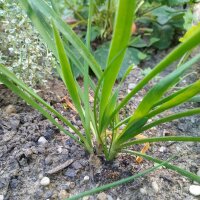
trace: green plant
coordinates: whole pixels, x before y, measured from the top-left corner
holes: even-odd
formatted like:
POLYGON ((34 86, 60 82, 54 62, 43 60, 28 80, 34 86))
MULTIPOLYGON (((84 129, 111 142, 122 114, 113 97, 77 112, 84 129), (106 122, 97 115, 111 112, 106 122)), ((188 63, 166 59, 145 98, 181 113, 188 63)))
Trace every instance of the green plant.
POLYGON ((49 79, 53 69, 57 64, 55 58, 52 54, 48 49, 46 45, 43 44, 40 37, 33 28, 31 23, 26 14, 19 5, 20 4, 16 1, 5 0, 7 1, 0 1, 0 22, 1 20, 0 28, 1 32, 0 37, 0 62, 9 68, 19 78, 23 80, 28 85, 33 87, 37 85, 42 83, 46 84, 46 81, 49 79))
POLYGON ((167 110, 183 103, 189 100, 200 93, 200 79, 192 84, 165 97, 166 92, 181 81, 181 76, 197 62, 200 61, 200 54, 185 62, 176 69, 153 86, 145 96, 131 116, 122 120, 119 113, 134 95, 144 87, 147 83, 171 64, 200 43, 200 25, 195 28, 188 38, 187 36, 183 42, 168 54, 151 72, 147 74, 123 100, 119 101, 118 96, 122 83, 130 71, 130 67, 127 71, 119 84, 115 88, 114 86, 123 61, 126 50, 129 43, 132 22, 134 18, 135 4, 136 0, 119 0, 118 9, 116 15, 113 35, 106 64, 105 71, 103 71, 92 55, 90 50, 91 18, 94 4, 93 0, 90 0, 90 9, 88 21, 88 26, 85 45, 81 40, 62 20, 52 8, 42 0, 20 0, 23 7, 25 9, 44 40, 60 62, 60 67, 58 67, 58 71, 65 85, 78 112, 84 128, 85 133, 83 134, 58 112, 41 98, 31 89, 28 87, 3 65, 0 65, 0 81, 23 99, 30 105, 39 111, 56 126, 63 132, 68 135, 81 145, 90 153, 104 154, 107 160, 112 160, 121 152, 131 153, 162 164, 170 169, 174 170, 185 176, 194 180, 200 183, 200 178, 196 175, 169 164, 149 156, 125 149, 136 144, 166 141, 189 141, 200 142, 200 137, 188 137, 184 136, 164 137, 157 137, 142 139, 135 139, 136 136, 149 129, 159 124, 171 121, 182 117, 200 114, 200 109, 196 108, 173 114, 169 116, 165 116, 160 119, 149 122, 150 119, 167 110), (77 81, 74 77, 71 65, 72 61, 77 66, 84 78, 84 88, 80 87, 77 81), (84 60, 84 63, 80 63, 70 50, 68 42, 75 47, 84 60), (65 130, 63 126, 54 119, 54 115, 63 123, 71 128, 74 132, 73 134, 65 130), (89 67, 92 69, 98 80, 96 85, 89 75, 89 67), (90 88, 94 93, 94 100, 93 104, 89 104, 89 92, 90 88))

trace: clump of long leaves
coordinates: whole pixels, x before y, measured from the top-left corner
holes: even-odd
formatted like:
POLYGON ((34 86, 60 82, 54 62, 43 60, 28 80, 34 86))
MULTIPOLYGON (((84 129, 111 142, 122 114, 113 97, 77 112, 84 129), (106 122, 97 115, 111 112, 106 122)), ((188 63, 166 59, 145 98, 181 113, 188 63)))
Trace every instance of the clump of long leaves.
POLYGON ((138 135, 147 130, 160 124, 174 120, 183 117, 194 115, 200 113, 200 108, 196 108, 179 112, 172 115, 166 116, 152 122, 148 122, 165 111, 181 104, 196 96, 200 91, 200 80, 197 81, 167 96, 166 93, 181 80, 181 76, 187 72, 194 64, 200 61, 200 54, 180 64, 178 68, 173 71, 153 86, 143 98, 137 108, 130 117, 120 120, 119 112, 124 108, 132 97, 157 75, 200 43, 200 27, 196 27, 184 40, 182 43, 173 50, 147 75, 143 78, 129 94, 119 101, 118 96, 121 85, 130 71, 130 67, 120 83, 114 90, 115 83, 130 39, 131 27, 134 17, 136 0, 119 0, 118 7, 115 19, 114 31, 107 60, 105 71, 103 71, 92 55, 90 48, 91 18, 93 9, 93 0, 90 0, 90 10, 88 20, 88 27, 86 41, 85 45, 68 25, 61 19, 54 9, 43 0, 20 0, 21 4, 29 16, 48 46, 59 60, 60 65, 57 69, 67 89, 84 127, 85 133, 83 134, 67 119, 58 112, 35 93, 32 89, 28 87, 12 73, 2 65, 0 65, 0 81, 23 99, 30 105, 39 111, 56 126, 63 132, 68 135, 85 148, 90 153, 98 152, 100 154, 104 153, 106 160, 111 160, 115 158, 118 153, 124 152, 143 157, 147 159, 161 164, 177 172, 200 183, 200 177, 172 165, 138 152, 126 150, 130 146, 137 144, 166 141, 189 141, 200 142, 200 137, 173 136, 167 137, 157 137, 141 139, 135 139, 138 135), (71 63, 75 64, 79 69, 82 74, 84 81, 84 88, 80 87, 72 72, 71 63), (76 58, 71 50, 71 44, 77 50, 85 61, 81 64, 76 58), (99 80, 96 85, 89 75, 89 66, 99 80), (69 132, 53 118, 56 117, 64 124, 72 129, 74 133, 69 132), (89 102, 89 90, 93 90, 94 94, 94 102, 91 106, 89 102))

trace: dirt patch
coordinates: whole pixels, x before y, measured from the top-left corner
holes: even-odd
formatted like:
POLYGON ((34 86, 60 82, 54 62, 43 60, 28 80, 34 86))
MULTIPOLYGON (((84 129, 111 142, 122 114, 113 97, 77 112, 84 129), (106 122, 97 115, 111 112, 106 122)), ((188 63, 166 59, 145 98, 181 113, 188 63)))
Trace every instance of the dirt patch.
MULTIPOLYGON (((135 174, 153 166, 155 164, 144 160, 140 165, 136 164, 134 157, 122 154, 114 162, 106 162, 104 157, 98 157, 91 158, 83 149, 67 136, 64 135, 39 113, 28 106, 5 87, 1 86, 0 93, 0 191, 0 195, 4 195, 4 200, 16 200, 33 199, 37 200, 50 199, 63 199, 73 194, 107 183, 135 174), (16 107, 16 112, 8 115, 5 111, 6 107, 11 104, 16 107), (40 181, 45 177, 49 177, 50 181, 45 183, 40 181)), ((189 186, 193 183, 189 180, 168 169, 161 168, 147 176, 132 182, 91 197, 85 199, 121 199, 125 200, 134 199, 185 199, 189 200, 198 199, 189 193, 189 186)), ((178 158, 173 163, 196 174, 200 167, 200 144, 194 143, 167 142, 152 144, 148 154, 161 159, 166 159, 176 153, 178 158)), ((198 115, 193 117, 177 120, 171 123, 163 124, 144 133, 148 136, 183 135, 192 135, 199 136, 200 124, 200 119, 198 115)), ((74 111, 69 108, 64 108, 63 103, 59 100, 66 94, 63 86, 60 81, 50 82, 51 91, 41 90, 40 95, 64 115, 69 118, 76 127, 82 129, 82 126, 78 117, 74 111)), ((121 99, 142 77, 140 68, 135 68, 131 73, 124 85, 121 94, 121 99)), ((144 94, 152 83, 131 100, 123 115, 128 115, 134 110, 144 94)), ((190 103, 175 109, 178 111, 191 107, 198 106, 190 103)), ((141 149, 141 146, 134 146, 135 150, 141 149)), ((67 130, 71 131, 67 126, 67 130)))

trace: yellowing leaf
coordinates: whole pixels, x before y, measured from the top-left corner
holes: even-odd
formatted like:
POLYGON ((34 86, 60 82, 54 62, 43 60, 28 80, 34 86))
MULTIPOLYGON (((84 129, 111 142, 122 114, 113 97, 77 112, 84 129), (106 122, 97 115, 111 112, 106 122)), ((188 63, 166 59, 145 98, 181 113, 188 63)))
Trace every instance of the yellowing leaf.
POLYGON ((185 41, 195 34, 200 28, 200 23, 196 24, 198 25, 193 26, 187 31, 183 37, 179 39, 180 42, 184 42, 185 41))

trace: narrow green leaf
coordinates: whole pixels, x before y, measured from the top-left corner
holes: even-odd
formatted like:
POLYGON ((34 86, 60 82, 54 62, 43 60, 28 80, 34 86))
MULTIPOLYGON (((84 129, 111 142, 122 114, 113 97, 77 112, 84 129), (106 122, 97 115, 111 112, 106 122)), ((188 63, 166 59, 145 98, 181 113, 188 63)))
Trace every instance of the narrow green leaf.
POLYGON ((171 115, 168 116, 155 121, 141 128, 140 132, 142 132, 151 128, 160 124, 168 122, 181 118, 190 116, 200 114, 200 108, 197 108, 193 109, 182 112, 171 115))
POLYGON ((176 106, 180 104, 185 102, 190 99, 194 96, 200 92, 200 80, 196 81, 195 83, 191 84, 189 88, 188 88, 183 92, 170 100, 164 103, 159 107, 153 111, 148 114, 147 117, 151 118, 152 117, 166 110, 176 106))
POLYGON ((118 113, 121 108, 125 106, 132 97, 140 90, 153 78, 171 64, 182 56, 187 52, 194 48, 195 47, 200 43, 200 29, 199 29, 189 38, 188 38, 182 43, 172 51, 147 75, 144 79, 140 81, 137 85, 122 101, 115 110, 112 115, 111 118, 113 118, 116 113, 118 113))
POLYGON ((61 67, 61 69, 65 84, 68 90, 74 104, 77 110, 78 111, 83 123, 84 123, 84 117, 82 109, 81 102, 77 87, 77 83, 75 79, 74 78, 68 59, 65 52, 64 46, 57 30, 53 22, 53 27, 55 40, 58 54, 61 67))
POLYGON ((194 137, 178 136, 168 136, 164 137, 155 137, 151 138, 139 139, 126 143, 122 145, 122 148, 127 148, 125 147, 131 146, 137 144, 151 143, 156 142, 166 142, 170 141, 185 142, 200 142, 200 137, 194 137))
POLYGON ((129 121, 129 124, 133 123, 134 121, 143 117, 151 110, 154 104, 156 104, 169 88, 170 88, 178 81, 179 81, 181 76, 194 64, 200 60, 200 54, 199 54, 187 62, 171 73, 165 77, 160 80, 160 82, 155 85, 145 96, 141 102, 138 107, 129 121))
MULTIPOLYGON (((192 173, 182 169, 178 167, 168 163, 164 163, 163 166, 165 166, 167 168, 177 172, 178 173, 190 179, 199 183, 200 183, 200 177, 192 173)), ((124 152, 130 154, 143 157, 144 158, 150 161, 152 161, 159 164, 163 163, 163 161, 156 158, 154 158, 145 154, 140 153, 135 151, 128 150, 124 150, 124 152)))
POLYGON ((128 46, 131 33, 131 27, 133 20, 135 8, 136 0, 119 0, 117 13, 116 16, 114 30, 113 36, 107 61, 107 67, 109 66, 111 69, 107 74, 104 79, 102 90, 102 93, 100 101, 100 120, 102 117, 109 100, 110 96, 111 95, 113 86, 115 82, 122 63, 126 51, 125 51, 127 46, 128 46), (121 55, 111 64, 110 64, 113 59, 122 49, 124 49, 121 55))
POLYGON ((146 175, 152 172, 165 164, 166 164, 172 159, 174 158, 172 158, 168 160, 161 163, 157 166, 153 167, 142 172, 135 175, 131 176, 127 178, 121 179, 123 180, 116 181, 112 183, 101 186, 90 190, 68 198, 68 200, 76 200, 82 198, 82 197, 91 195, 102 191, 110 189, 114 187, 116 187, 123 184, 127 183, 131 181, 133 181, 138 178, 146 175))

